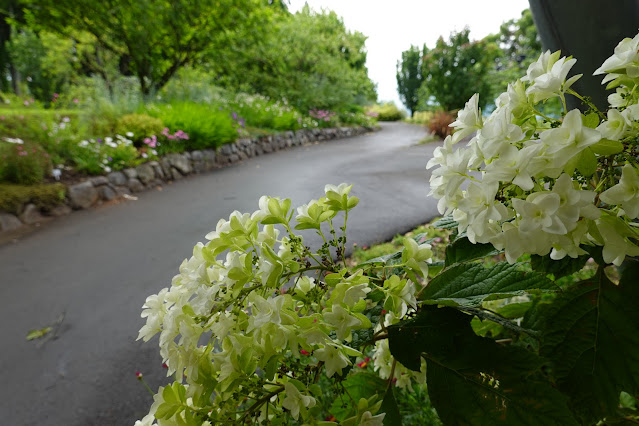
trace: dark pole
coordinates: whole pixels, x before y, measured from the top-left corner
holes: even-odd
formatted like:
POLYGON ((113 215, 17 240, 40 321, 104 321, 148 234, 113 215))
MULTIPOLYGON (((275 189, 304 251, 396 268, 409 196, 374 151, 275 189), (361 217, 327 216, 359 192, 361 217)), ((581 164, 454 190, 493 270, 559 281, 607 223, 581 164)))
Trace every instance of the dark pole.
MULTIPOLYGON (((531 11, 544 49, 561 50, 563 56, 571 55, 578 60, 571 71, 571 75, 583 73, 583 77, 572 87, 579 93, 585 96, 590 96, 594 104, 602 111, 608 110, 607 96, 613 92, 605 90, 601 83, 603 76, 592 76, 593 72, 612 54, 615 47, 625 37, 633 38, 639 30, 639 0, 617 0, 613 1, 593 0, 529 0, 531 11)), ((569 108, 583 108, 580 101, 572 96, 567 96, 569 108)))

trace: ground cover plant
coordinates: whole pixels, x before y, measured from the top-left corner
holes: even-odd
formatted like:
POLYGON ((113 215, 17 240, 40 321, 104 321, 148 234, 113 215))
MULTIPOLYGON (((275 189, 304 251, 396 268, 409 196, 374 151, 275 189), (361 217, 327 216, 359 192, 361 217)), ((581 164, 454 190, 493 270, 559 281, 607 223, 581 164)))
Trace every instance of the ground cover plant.
POLYGON ((349 212, 359 204, 350 184, 326 185, 323 196, 293 209, 289 199, 264 196, 253 213, 234 212, 198 243, 168 287, 147 298, 141 315, 146 321, 138 337, 146 341, 159 334, 160 353, 174 381, 156 392, 150 411, 137 425, 284 424, 402 425, 397 389, 415 389, 414 384, 426 384, 430 401, 444 424, 564 425, 636 422, 639 385, 638 240, 639 192, 639 95, 638 91, 639 37, 624 39, 597 72, 614 91, 608 112, 599 111, 570 87, 580 76, 567 77, 576 60, 546 51, 527 70, 526 76, 509 85, 490 117, 482 118, 477 94, 471 98, 452 124, 456 131, 437 148, 432 161, 431 193, 444 217, 431 226, 452 230, 442 261, 434 258, 432 242, 421 234, 403 239, 401 250, 349 266, 345 260, 349 212), (564 107, 560 119, 545 115, 538 106, 555 97, 564 107), (566 108, 565 96, 578 96, 590 109, 586 114, 566 108), (454 145, 475 132, 475 136, 461 148, 454 145), (307 244, 309 234, 315 234, 318 245, 307 244))

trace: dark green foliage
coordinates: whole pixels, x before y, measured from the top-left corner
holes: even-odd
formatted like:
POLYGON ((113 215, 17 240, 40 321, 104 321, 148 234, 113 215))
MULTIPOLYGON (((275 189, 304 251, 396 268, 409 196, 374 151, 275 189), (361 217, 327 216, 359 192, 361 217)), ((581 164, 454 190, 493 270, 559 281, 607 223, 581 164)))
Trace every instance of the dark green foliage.
POLYGON ((499 253, 491 244, 474 244, 469 241, 467 237, 457 239, 446 247, 446 254, 445 265, 449 266, 453 264, 477 259, 491 255, 495 255, 499 253))
POLYGON ((163 87, 180 67, 199 61, 206 49, 221 48, 226 41, 226 27, 240 28, 244 23, 252 21, 248 17, 263 6, 262 2, 250 0, 235 1, 221 0, 203 0, 196 2, 187 1, 115 0, 96 2, 89 0, 30 0, 27 5, 39 27, 67 36, 74 31, 85 31, 93 35, 102 47, 120 56, 120 68, 123 74, 135 75, 138 79, 142 93, 146 95, 153 94, 163 87))
POLYGON ((560 390, 570 397, 571 407, 582 423, 591 424, 605 417, 614 417, 618 408, 620 391, 639 396, 639 296, 637 281, 639 266, 636 261, 627 261, 619 285, 612 284, 601 269, 593 279, 578 283, 549 302, 539 302, 534 310, 530 311, 523 325, 542 331, 540 353, 551 361, 552 374, 560 390))
POLYGON ((550 258, 550 255, 543 256, 535 255, 531 255, 531 266, 533 270, 540 272, 544 272, 549 274, 553 274, 554 278, 559 278, 564 276, 573 274, 583 268, 590 257, 590 255, 583 255, 574 259, 567 256, 563 259, 559 260, 554 260, 550 258))
POLYGON ((421 66, 421 58, 422 54, 418 46, 411 46, 409 49, 403 52, 401 60, 397 64, 397 72, 396 76, 400 98, 409 111, 411 116, 413 115, 419 102, 418 92, 422 83, 421 66))
POLYGON ((56 206, 63 203, 65 198, 66 188, 63 184, 55 183, 57 184, 47 184, 24 186, 20 185, 0 184, 0 211, 5 211, 17 215, 20 213, 20 209, 27 203, 33 203, 41 210, 48 211, 52 209, 56 206))
POLYGON ((528 350, 515 346, 503 346, 490 339, 477 336, 470 326, 471 316, 449 308, 424 307, 415 318, 388 328, 391 353, 405 366, 412 369, 419 369, 422 355, 427 361, 427 380, 431 400, 444 424, 475 424, 480 420, 482 424, 527 425, 567 425, 576 424, 566 405, 566 398, 543 379, 540 371, 544 361, 528 350))
POLYGON ((387 382, 375 374, 365 372, 361 372, 348 377, 349 378, 342 383, 343 387, 346 392, 338 396, 334 401, 330 410, 331 414, 341 421, 357 413, 357 406, 354 407, 352 401, 358 402, 362 397, 367 399, 373 396, 378 395, 378 399, 382 399, 387 387, 387 382))
POLYGON ((434 49, 428 49, 424 47, 422 67, 422 73, 423 83, 420 90, 420 109, 432 109, 432 105, 438 105, 442 110, 449 111, 462 108, 471 96, 475 93, 480 93, 479 102, 481 108, 491 101, 491 89, 486 77, 494 66, 494 58, 500 54, 499 49, 496 44, 483 41, 471 41, 469 37, 470 29, 466 28, 458 33, 452 33, 447 41, 440 37, 434 49))

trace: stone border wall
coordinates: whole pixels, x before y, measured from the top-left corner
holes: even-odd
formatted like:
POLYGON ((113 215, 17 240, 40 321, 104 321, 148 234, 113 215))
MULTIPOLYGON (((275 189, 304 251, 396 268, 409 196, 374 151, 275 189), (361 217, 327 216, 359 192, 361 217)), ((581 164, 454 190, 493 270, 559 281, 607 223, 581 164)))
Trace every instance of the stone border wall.
MULTIPOLYGON (((324 129, 309 129, 294 131, 289 131, 266 137, 240 139, 230 144, 226 144, 215 150, 205 150, 166 155, 158 161, 147 162, 136 167, 110 173, 104 176, 92 177, 80 183, 68 185, 65 203, 46 213, 49 216, 61 216, 69 213, 73 210, 85 209, 101 203, 114 200, 135 193, 151 189, 170 181, 178 180, 190 175, 202 173, 233 164, 245 159, 301 145, 357 136, 380 128, 354 127, 343 127, 324 129)), ((21 210, 19 217, 0 211, 0 232, 15 230, 24 224, 31 225, 37 224, 45 218, 34 204, 26 204, 21 210)))

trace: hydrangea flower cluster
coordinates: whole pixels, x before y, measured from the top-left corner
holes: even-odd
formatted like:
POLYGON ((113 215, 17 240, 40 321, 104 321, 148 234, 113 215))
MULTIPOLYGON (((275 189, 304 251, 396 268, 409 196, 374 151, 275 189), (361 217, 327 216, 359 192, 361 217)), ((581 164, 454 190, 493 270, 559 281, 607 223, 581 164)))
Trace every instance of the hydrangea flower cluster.
POLYGON ((566 78, 577 60, 560 56, 560 52, 545 52, 528 68, 526 76, 509 85, 506 92, 499 96, 496 110, 485 118, 478 107, 478 94, 472 97, 451 125, 455 130, 436 151, 426 168, 436 167, 430 178, 431 194, 439 200, 439 212, 451 214, 458 223, 459 233, 465 232, 472 243, 490 243, 503 250, 511 263, 525 253, 547 255, 557 260, 569 256, 574 258, 585 253, 584 246, 602 246, 604 262, 620 265, 627 256, 639 256, 638 235, 635 220, 639 215, 639 184, 637 152, 639 137, 639 94, 636 89, 639 82, 639 36, 621 41, 613 54, 594 74, 606 74, 603 81, 617 92, 609 97, 610 108, 605 115, 570 87, 581 75, 566 78), (563 118, 545 116, 540 110, 540 103, 559 97, 564 107, 563 118), (566 94, 579 97, 590 109, 585 115, 576 109, 567 111, 565 99, 566 94), (466 146, 454 147, 458 142, 472 136, 466 146))
MULTIPOLYGON (((290 200, 263 196, 259 201, 259 209, 252 213, 233 212, 227 220, 221 219, 214 230, 205 236, 208 242, 196 244, 191 259, 184 260, 170 286, 147 298, 141 316, 147 320, 138 335, 146 342, 159 332, 160 353, 175 381, 172 385, 160 388, 149 414, 135 425, 212 424, 219 422, 242 424, 246 422, 266 423, 288 416, 303 423, 315 420, 321 411, 319 400, 323 392, 318 383, 321 377, 334 378, 348 375, 357 361, 370 354, 382 377, 397 380, 397 386, 408 386, 412 377, 423 381, 424 374, 393 365, 387 345, 376 341, 385 339, 384 327, 398 321, 416 309, 416 280, 426 276, 432 252, 428 244, 419 244, 408 237, 401 261, 392 268, 406 268, 412 278, 369 274, 362 269, 350 272, 344 261, 348 212, 357 205, 358 199, 350 194, 352 184, 326 185, 324 196, 297 208, 294 228, 291 222, 295 213, 290 200), (317 233, 324 245, 313 252, 294 230, 307 230, 317 233), (344 225, 337 232, 334 225, 343 216, 344 225)), ((342 424, 380 424, 385 414, 379 413, 380 401, 360 401, 358 413, 342 424)))

